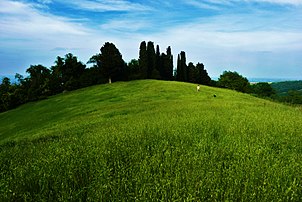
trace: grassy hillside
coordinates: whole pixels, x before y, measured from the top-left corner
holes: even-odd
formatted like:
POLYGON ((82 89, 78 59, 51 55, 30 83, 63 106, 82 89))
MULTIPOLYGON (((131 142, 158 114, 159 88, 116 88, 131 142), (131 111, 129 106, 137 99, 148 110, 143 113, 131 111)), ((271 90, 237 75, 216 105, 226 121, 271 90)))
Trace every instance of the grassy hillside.
POLYGON ((95 86, 55 96, 39 102, 29 103, 11 111, 0 113, 0 201, 215 201, 300 201, 302 196, 302 108, 293 108, 232 91, 202 86, 201 92, 197 93, 195 85, 186 83, 146 80, 95 86))

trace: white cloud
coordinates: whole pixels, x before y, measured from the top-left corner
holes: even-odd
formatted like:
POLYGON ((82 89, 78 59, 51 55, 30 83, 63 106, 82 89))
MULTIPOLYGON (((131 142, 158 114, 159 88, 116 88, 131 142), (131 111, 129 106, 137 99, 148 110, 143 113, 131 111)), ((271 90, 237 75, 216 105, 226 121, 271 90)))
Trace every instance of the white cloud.
POLYGON ((79 24, 73 23, 72 24, 71 20, 63 17, 54 16, 50 14, 45 14, 41 13, 32 5, 19 2, 3 0, 0 4, 0 14, 5 14, 5 16, 1 17, 0 22, 1 31, 0 34, 3 37, 20 37, 21 35, 24 37, 35 37, 42 38, 47 35, 51 35, 53 34, 59 36, 62 34, 81 35, 85 35, 87 31, 84 27, 79 24))
MULTIPOLYGON (((96 1, 88 0, 73 0, 71 1, 67 1, 64 3, 68 6, 74 7, 72 8, 74 9, 85 10, 98 12, 113 11, 143 11, 150 10, 150 8, 141 4, 137 3, 133 3, 129 1, 121 0, 94 0, 96 1)), ((59 2, 63 2, 65 1, 61 1, 59 2)))

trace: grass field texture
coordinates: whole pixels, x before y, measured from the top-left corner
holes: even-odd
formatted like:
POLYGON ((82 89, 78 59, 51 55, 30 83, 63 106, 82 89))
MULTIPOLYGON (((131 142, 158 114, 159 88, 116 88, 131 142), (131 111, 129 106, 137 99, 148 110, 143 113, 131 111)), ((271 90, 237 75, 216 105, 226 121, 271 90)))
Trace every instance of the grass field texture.
POLYGON ((302 201, 302 107, 290 107, 229 90, 202 86, 200 92, 196 92, 196 85, 187 83, 147 80, 142 81, 122 82, 91 87, 58 95, 42 101, 29 103, 10 111, 0 114, 0 201, 302 201))

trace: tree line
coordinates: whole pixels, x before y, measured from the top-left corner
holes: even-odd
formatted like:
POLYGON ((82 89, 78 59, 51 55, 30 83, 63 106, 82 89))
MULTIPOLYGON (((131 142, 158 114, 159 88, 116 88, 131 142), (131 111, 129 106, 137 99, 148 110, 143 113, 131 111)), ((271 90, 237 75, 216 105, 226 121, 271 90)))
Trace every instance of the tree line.
POLYGON ((0 112, 12 109, 27 102, 43 99, 56 94, 81 88, 99 84, 109 83, 117 81, 127 81, 141 79, 149 79, 174 80, 231 89, 241 92, 255 95, 261 97, 268 97, 280 101, 301 104, 302 96, 300 92, 289 93, 288 96, 278 96, 270 84, 266 83, 259 83, 252 85, 249 83, 248 79, 236 72, 226 71, 222 73, 217 81, 212 80, 209 76, 203 64, 198 62, 195 66, 191 61, 187 65, 186 54, 183 50, 177 55, 177 65, 174 69, 172 51, 170 46, 167 47, 165 52, 161 53, 159 45, 154 46, 154 42, 150 41, 147 43, 144 41, 140 43, 138 59, 132 59, 128 64, 123 60, 122 55, 118 49, 113 43, 107 42, 100 48, 100 53, 93 55, 85 65, 77 57, 70 53, 66 54, 64 58, 59 56, 56 59, 53 66, 49 68, 42 65, 32 65, 26 70, 27 78, 17 73, 15 76, 17 83, 11 83, 9 78, 5 77, 0 85, 0 112), (91 65, 89 68, 86 64, 91 65))
POLYGON ((86 64, 78 60, 78 58, 71 53, 66 54, 65 57, 57 57, 52 67, 48 68, 42 65, 32 65, 26 70, 27 78, 17 73, 15 76, 17 83, 11 83, 9 78, 5 77, 0 85, 0 112, 2 112, 16 107, 27 102, 43 99, 56 94, 94 85, 119 81, 126 81, 140 79, 151 79, 172 80, 197 83, 207 85, 211 85, 211 80, 202 63, 198 63, 196 66, 192 63, 186 64, 186 58, 184 50, 178 56, 177 65, 177 69, 174 69, 172 51, 170 46, 161 54, 159 45, 154 46, 154 42, 147 42, 143 41, 140 45, 139 50, 139 59, 132 59, 128 64, 123 60, 122 55, 118 49, 113 43, 107 42, 102 46, 99 53, 92 56, 86 64), (87 67, 88 63, 92 67, 87 67))

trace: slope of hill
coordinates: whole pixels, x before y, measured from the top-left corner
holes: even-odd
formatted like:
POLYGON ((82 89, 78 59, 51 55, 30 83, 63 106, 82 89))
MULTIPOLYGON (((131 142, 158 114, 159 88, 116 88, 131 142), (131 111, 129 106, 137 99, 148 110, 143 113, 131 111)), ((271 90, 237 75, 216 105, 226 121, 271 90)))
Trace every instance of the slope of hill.
POLYGON ((271 102, 228 90, 202 86, 200 92, 196 92, 196 85, 186 83, 146 80, 144 81, 122 82, 91 87, 55 96, 43 101, 30 103, 13 110, 0 114, 0 201, 143 201, 223 201, 227 200, 254 201, 299 201, 302 194, 302 124, 302 108, 294 108, 271 102))

